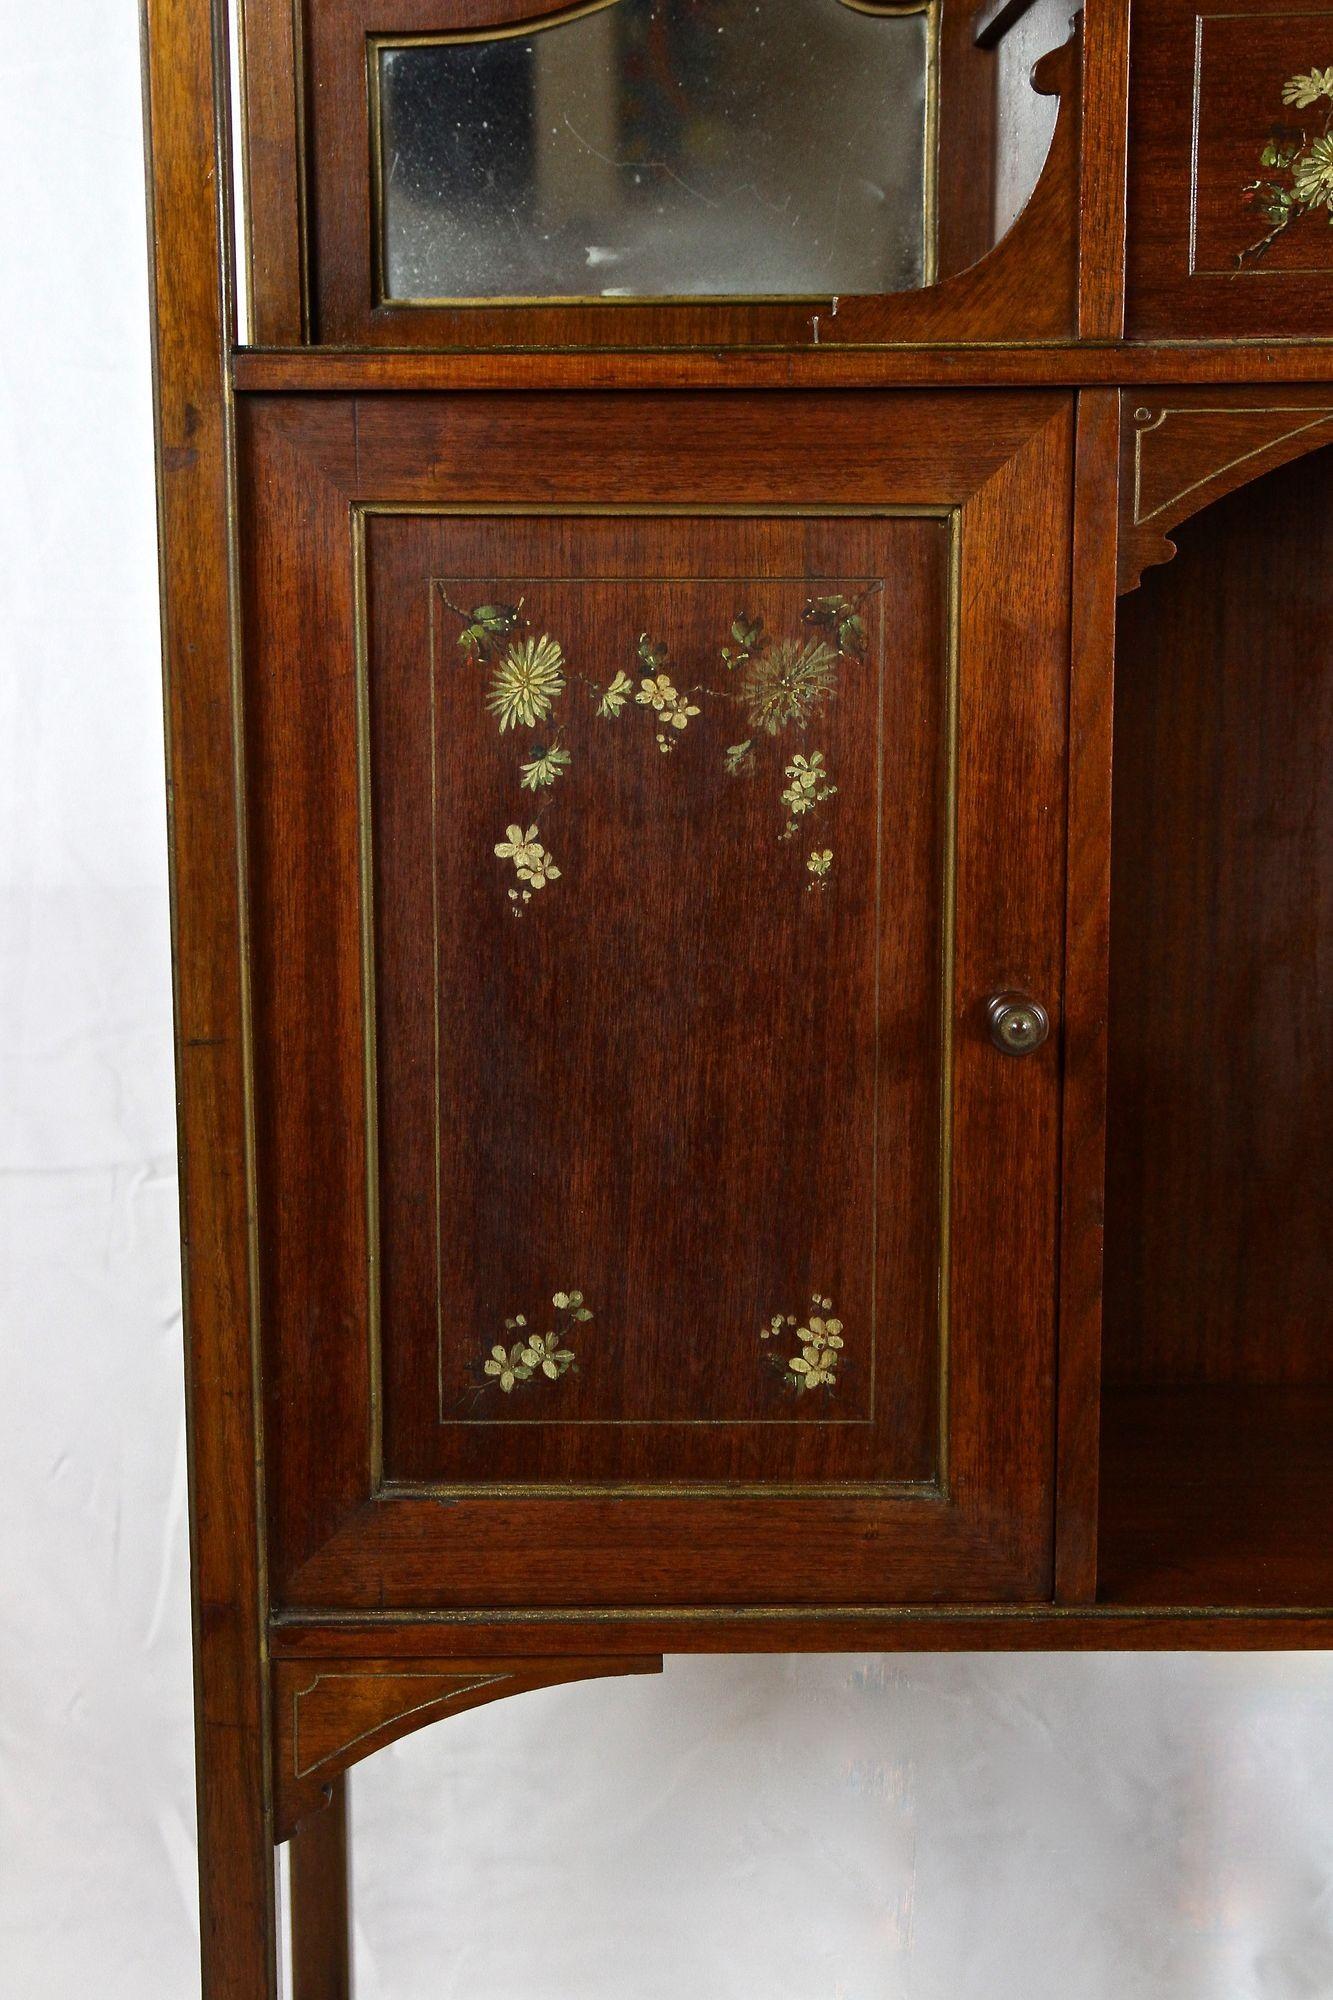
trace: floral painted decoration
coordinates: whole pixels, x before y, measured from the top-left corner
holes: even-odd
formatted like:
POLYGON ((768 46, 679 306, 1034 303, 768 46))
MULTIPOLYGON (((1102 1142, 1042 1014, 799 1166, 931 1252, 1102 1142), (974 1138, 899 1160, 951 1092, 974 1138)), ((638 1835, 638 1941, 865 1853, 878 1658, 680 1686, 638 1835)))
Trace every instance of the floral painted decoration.
POLYGON ((521 784, 526 788, 534 791, 553 785, 571 763, 570 753, 561 747, 558 739, 547 749, 535 747, 532 759, 521 765, 521 784))
POLYGON ((559 1291, 553 1295, 552 1303, 557 1315, 555 1329, 544 1333, 529 1333, 525 1314, 504 1319, 507 1342, 497 1342, 481 1366, 479 1389, 496 1386, 507 1396, 523 1383, 547 1381, 554 1382, 571 1371, 577 1372, 577 1356, 568 1343, 577 1326, 592 1320, 593 1314, 584 1303, 582 1291, 559 1291))
MULTIPOLYGON (((658 751, 669 756, 708 701, 741 709, 752 733, 725 748, 721 766, 728 779, 757 773, 762 740, 809 729, 838 692, 841 669, 849 661, 865 658, 864 602, 882 587, 876 582, 855 599, 839 592, 806 600, 798 636, 773 634, 760 613, 737 612, 720 652, 727 685, 687 684, 665 641, 642 631, 635 642, 632 668, 619 668, 605 685, 572 670, 560 640, 531 621, 520 598, 517 603, 487 602, 465 610, 441 591, 442 601, 459 622, 458 645, 464 667, 485 672, 484 701, 503 739, 509 732, 543 731, 518 758, 517 785, 535 796, 529 825, 513 821, 493 847, 497 859, 513 863, 517 882, 505 892, 516 915, 522 915, 537 892, 563 874, 539 836, 540 818, 575 767, 556 714, 573 689, 594 700, 597 717, 615 722, 637 709, 652 720, 658 751)), ((779 840, 791 840, 804 819, 838 793, 823 749, 795 752, 785 761, 780 798, 787 818, 779 840)), ((834 860, 831 846, 812 850, 805 863, 810 889, 824 887, 834 860)))
POLYGON ((1275 126, 1259 158, 1265 175, 1245 185, 1243 196, 1269 226, 1264 235, 1237 254, 1238 267, 1261 259, 1277 239, 1302 218, 1322 209, 1327 223, 1333 226, 1333 67, 1316 68, 1288 79, 1282 90, 1283 103, 1295 111, 1322 111, 1322 129, 1312 136, 1307 128, 1275 126))
POLYGON ((508 893, 511 901, 526 903, 531 901, 532 892, 545 886, 547 882, 559 879, 561 871, 537 838, 537 825, 533 823, 525 830, 515 822, 507 827, 505 840, 494 845, 497 858, 512 860, 520 883, 530 885, 520 890, 511 888, 508 893))
MULTIPOLYGON (((651 708, 664 726, 657 731, 656 739, 659 749, 666 755, 674 745, 666 732, 667 725, 678 732, 685 729, 690 719, 700 714, 700 709, 677 691, 666 671, 644 676, 634 698, 637 704, 651 708)), ((654 646, 645 635, 640 639, 639 654, 642 664, 655 668, 666 664, 667 654, 665 646, 654 646)))
POLYGON ((774 736, 791 724, 806 727, 816 708, 836 691, 839 655, 825 640, 782 640, 747 661, 741 692, 753 727, 774 736))
POLYGON ((810 813, 837 791, 837 786, 832 784, 823 753, 815 750, 808 759, 803 753, 797 753, 784 772, 789 782, 781 796, 790 816, 781 838, 788 839, 796 834, 800 817, 810 813))
POLYGON ((501 732, 520 725, 530 727, 549 716, 554 703, 564 691, 564 657, 559 642, 544 634, 515 641, 506 651, 494 669, 486 701, 487 708, 498 717, 501 732))
POLYGON ((832 1315, 832 1299, 814 1294, 811 1300, 812 1311, 801 1325, 795 1315, 775 1314, 759 1334, 760 1341, 777 1343, 782 1352, 769 1351, 770 1363, 781 1372, 789 1388, 797 1394, 810 1393, 821 1388, 829 1395, 836 1389, 838 1365, 844 1348, 842 1321, 832 1315), (800 1350, 793 1355, 786 1352, 793 1345, 800 1350))

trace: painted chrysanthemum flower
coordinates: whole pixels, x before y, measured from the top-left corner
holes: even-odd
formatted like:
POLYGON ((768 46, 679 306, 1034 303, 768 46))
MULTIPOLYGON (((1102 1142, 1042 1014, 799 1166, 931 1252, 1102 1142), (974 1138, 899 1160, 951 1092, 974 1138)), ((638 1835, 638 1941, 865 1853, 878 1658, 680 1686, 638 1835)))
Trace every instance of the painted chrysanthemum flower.
POLYGON ((1292 189, 1296 199, 1309 207, 1323 207, 1333 209, 1333 136, 1321 136, 1314 141, 1307 152, 1295 161, 1292 168, 1292 189))
POLYGON ((768 650, 751 658, 747 663, 742 691, 752 725, 774 736, 791 722, 804 723, 817 705, 836 691, 838 655, 824 640, 779 640, 768 650))
POLYGON ((816 879, 825 877, 830 871, 833 861, 833 853, 831 849, 820 851, 812 851, 807 860, 807 869, 816 879))
POLYGON ((560 644, 546 633, 535 638, 529 636, 513 644, 496 667, 486 699, 488 709, 498 717, 501 733, 511 727, 530 727, 550 714, 552 704, 564 690, 564 657, 560 644))

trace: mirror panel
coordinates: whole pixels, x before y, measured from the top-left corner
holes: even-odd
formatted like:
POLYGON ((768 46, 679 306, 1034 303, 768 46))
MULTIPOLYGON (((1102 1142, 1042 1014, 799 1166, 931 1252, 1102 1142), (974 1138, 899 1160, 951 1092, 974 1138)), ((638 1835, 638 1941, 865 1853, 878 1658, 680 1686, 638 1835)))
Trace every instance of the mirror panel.
POLYGON ((741 0, 602 0, 585 10, 486 34, 371 39, 369 58, 381 305, 459 301, 774 298, 905 291, 932 281, 935 250, 933 182, 937 7, 880 6, 865 0, 785 0, 781 9, 741 0))

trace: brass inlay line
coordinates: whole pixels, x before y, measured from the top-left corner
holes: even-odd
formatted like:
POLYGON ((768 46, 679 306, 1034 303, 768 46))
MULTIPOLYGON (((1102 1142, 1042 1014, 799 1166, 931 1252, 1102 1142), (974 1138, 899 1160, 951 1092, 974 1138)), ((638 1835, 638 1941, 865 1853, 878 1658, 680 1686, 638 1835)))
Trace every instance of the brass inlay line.
MULTIPOLYGON (((584 4, 498 27, 414 34, 371 33, 366 36, 367 89, 374 307, 434 309, 532 308, 549 306, 594 307, 741 306, 753 304, 830 305, 836 316, 838 295, 833 292, 805 293, 640 294, 612 297, 601 294, 490 294, 478 296, 397 296, 390 291, 387 270, 388 248, 384 209, 385 189, 381 60, 383 52, 411 48, 475 45, 529 37, 570 24, 618 5, 620 0, 585 0, 584 4)), ((926 16, 926 52, 923 108, 922 281, 908 290, 923 290, 936 282, 938 263, 938 163, 941 0, 838 0, 852 12, 879 19, 926 16)))
POLYGON ((939 1348, 938 1477, 947 1498, 949 1481, 951 1337, 954 1032, 957 891, 958 773, 963 535, 961 508, 953 511, 950 521, 946 707, 946 753, 941 924, 941 1059, 939 1161, 939 1293, 937 1317, 939 1348))
POLYGON ((1333 1620, 1333 1607, 1064 1605, 1037 1600, 1021 1604, 937 1605, 918 1604, 725 1606, 614 1606, 608 1607, 372 1610, 316 1609, 284 1610, 273 1614, 272 1628, 279 1631, 304 1627, 453 1625, 473 1626, 570 1623, 575 1624, 673 1623, 864 1622, 947 1625, 981 1621, 1015 1625, 1065 1622, 1261 1620, 1284 1622, 1333 1620))
POLYGON ((373 813, 370 736, 365 520, 363 511, 353 508, 351 521, 354 583, 355 716, 357 759, 359 888, 360 892, 364 1120, 366 1153, 367 1305, 369 1356, 368 1410, 371 1486, 378 1487, 383 1475, 382 1369, 380 1254, 377 1025, 373 845, 373 813))
MULTIPOLYGON (((732 1482, 685 1480, 667 1483, 597 1482, 546 1484, 518 1481, 479 1481, 467 1484, 441 1481, 385 1481, 373 1497, 388 1502, 426 1498, 461 1498, 489 1500, 538 1497, 552 1501, 602 1499, 632 1500, 662 1498, 800 1500, 904 1499, 919 1504, 930 1500, 947 1503, 948 1497, 938 1480, 828 1481, 822 1483, 732 1482)), ((625 1428, 640 1428, 645 1420, 627 1421, 625 1428)), ((723 1420, 728 1428, 749 1420, 723 1420)))

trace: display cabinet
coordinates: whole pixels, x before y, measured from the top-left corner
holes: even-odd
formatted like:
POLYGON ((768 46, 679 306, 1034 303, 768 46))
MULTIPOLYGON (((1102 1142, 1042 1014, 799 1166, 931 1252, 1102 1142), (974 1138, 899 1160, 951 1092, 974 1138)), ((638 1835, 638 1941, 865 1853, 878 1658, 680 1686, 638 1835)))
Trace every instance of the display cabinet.
POLYGON ((562 8, 495 0, 147 0, 145 40, 181 1118, 205 1978, 207 2000, 273 2000, 275 1846, 290 1841, 296 2000, 348 1992, 345 1772, 407 1730, 535 1686, 654 1669, 672 1651, 757 1649, 1311 1647, 1333 1644, 1333 973, 1332 462, 1333 10, 1054 0, 619 0, 562 8))

